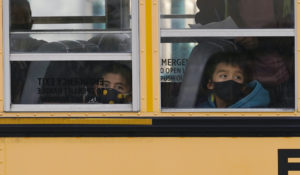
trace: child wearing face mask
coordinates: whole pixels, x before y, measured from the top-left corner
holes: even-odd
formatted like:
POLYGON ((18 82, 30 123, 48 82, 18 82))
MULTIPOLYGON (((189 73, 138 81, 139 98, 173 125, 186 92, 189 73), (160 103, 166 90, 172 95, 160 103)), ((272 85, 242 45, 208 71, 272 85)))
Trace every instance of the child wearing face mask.
POLYGON ((132 81, 131 72, 130 68, 125 65, 117 63, 112 63, 107 66, 105 66, 104 71, 103 69, 102 75, 98 83, 94 85, 94 94, 93 96, 89 98, 88 103, 95 103, 112 104, 116 104, 131 103, 131 99, 132 81))
POLYGON ((251 72, 248 60, 246 55, 238 53, 232 52, 223 53, 217 53, 211 56, 210 60, 208 62, 204 71, 203 85, 205 90, 209 93, 207 101, 203 103, 197 105, 197 107, 204 108, 253 108, 268 107, 270 100, 268 91, 264 89, 262 85, 256 80, 250 81, 251 77, 251 72))

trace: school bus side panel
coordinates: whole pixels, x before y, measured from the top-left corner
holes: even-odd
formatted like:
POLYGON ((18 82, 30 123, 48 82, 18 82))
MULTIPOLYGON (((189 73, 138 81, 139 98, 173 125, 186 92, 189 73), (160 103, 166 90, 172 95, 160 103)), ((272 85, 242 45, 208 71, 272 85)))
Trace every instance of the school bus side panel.
POLYGON ((300 148, 300 138, 7 138, 2 139, 0 159, 1 174, 10 175, 38 175, 42 174, 46 175, 61 174, 69 175, 96 174, 108 174, 112 175, 116 174, 147 175, 164 175, 168 174, 179 175, 185 174, 194 175, 205 174, 216 175, 220 174, 227 175, 255 175, 259 174, 268 175, 275 175, 278 171, 278 149, 285 149, 300 148))

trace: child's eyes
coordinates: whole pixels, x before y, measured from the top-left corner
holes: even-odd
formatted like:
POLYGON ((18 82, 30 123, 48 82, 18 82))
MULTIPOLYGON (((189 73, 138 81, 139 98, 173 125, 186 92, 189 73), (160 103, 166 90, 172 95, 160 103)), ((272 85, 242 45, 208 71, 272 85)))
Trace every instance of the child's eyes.
POLYGON ((222 78, 227 78, 227 75, 225 74, 220 74, 219 77, 222 78))
POLYGON ((104 83, 103 87, 105 88, 109 88, 109 83, 104 83))
POLYGON ((235 76, 234 79, 241 80, 242 80, 242 76, 235 76))
MULTIPOLYGON (((232 77, 234 81, 235 80, 243 80, 243 76, 239 75, 234 76, 232 77)), ((228 79, 229 76, 226 74, 220 74, 219 77, 221 79, 228 79)))
POLYGON ((119 90, 124 90, 124 87, 122 86, 117 86, 116 89, 119 90))

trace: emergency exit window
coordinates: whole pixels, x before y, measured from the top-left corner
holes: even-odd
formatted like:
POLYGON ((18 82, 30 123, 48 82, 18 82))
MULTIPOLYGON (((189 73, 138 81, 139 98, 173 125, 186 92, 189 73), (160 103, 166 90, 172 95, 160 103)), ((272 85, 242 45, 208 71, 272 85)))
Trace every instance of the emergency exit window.
POLYGON ((160 73, 161 105, 163 112, 191 112, 214 111, 243 111, 247 112, 262 111, 294 111, 296 105, 295 90, 295 49, 295 17, 294 13, 295 1, 291 0, 241 0, 237 1, 231 0, 201 1, 203 0, 173 1, 160 1, 161 6, 160 13, 160 73))

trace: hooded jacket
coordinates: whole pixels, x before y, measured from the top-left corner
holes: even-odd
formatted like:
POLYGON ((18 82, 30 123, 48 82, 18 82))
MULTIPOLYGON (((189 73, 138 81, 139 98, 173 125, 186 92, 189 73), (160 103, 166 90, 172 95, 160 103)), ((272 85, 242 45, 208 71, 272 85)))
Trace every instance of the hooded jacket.
MULTIPOLYGON (((269 92, 265 89, 263 87, 258 81, 254 80, 255 81, 251 81, 247 86, 251 88, 252 90, 250 93, 235 103, 227 107, 228 108, 253 108, 268 107, 270 100, 269 92)), ((204 108, 216 108, 216 106, 214 102, 214 97, 212 94, 208 96, 208 101, 199 105, 197 105, 197 107, 204 108)))

